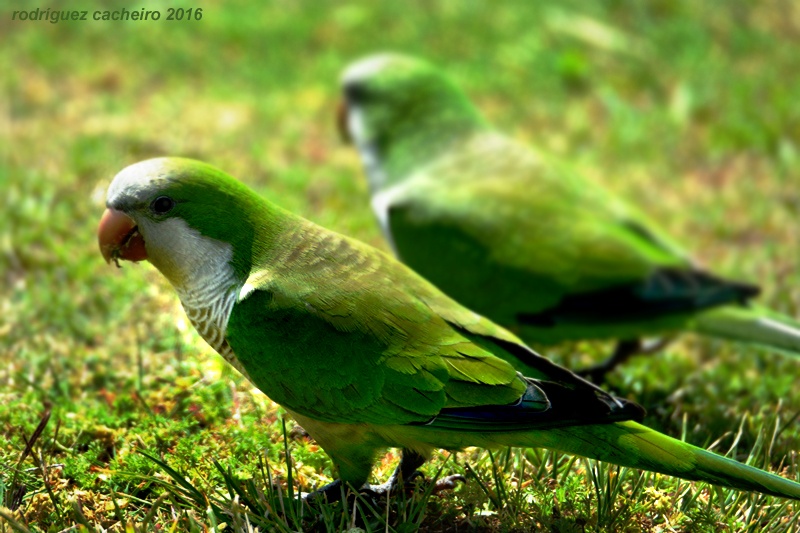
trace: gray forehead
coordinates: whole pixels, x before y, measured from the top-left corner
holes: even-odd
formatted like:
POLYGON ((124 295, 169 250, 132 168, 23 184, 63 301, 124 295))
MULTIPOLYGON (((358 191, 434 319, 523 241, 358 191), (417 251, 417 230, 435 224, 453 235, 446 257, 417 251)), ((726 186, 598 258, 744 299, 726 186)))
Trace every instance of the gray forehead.
POLYGON ((169 181, 170 170, 163 160, 154 159, 145 161, 128 166, 115 176, 107 191, 107 206, 120 208, 144 203, 169 181))

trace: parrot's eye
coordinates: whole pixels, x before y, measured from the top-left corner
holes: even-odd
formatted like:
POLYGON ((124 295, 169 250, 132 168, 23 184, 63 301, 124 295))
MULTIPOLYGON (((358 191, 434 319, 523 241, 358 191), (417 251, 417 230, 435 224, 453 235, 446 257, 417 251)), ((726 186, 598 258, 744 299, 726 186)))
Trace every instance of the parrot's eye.
POLYGON ((165 196, 161 196, 152 201, 151 208, 154 213, 159 215, 164 214, 170 211, 174 206, 175 202, 172 198, 165 196))
POLYGON ((362 102, 368 98, 368 93, 366 89, 363 84, 354 83, 346 84, 343 90, 347 101, 352 102, 362 102))

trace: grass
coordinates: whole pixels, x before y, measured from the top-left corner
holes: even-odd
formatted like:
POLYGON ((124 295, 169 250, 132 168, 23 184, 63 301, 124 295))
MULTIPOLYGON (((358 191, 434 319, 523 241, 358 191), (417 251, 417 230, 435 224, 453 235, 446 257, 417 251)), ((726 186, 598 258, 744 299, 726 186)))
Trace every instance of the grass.
MULTIPOLYGON (((792 316, 800 315, 798 147, 800 143, 800 57, 796 53, 798 8, 790 1, 730 2, 724 6, 685 1, 585 3, 571 0, 555 4, 450 2, 371 3, 203 2, 203 20, 180 23, 11 22, 11 10, 34 8, 20 1, 0 7, 4 95, 0 147, 0 313, 0 531, 286 531, 360 528, 367 531, 531 531, 792 531, 798 529, 798 504, 610 466, 541 450, 441 452, 424 470, 429 477, 461 472, 469 481, 451 493, 398 495, 378 508, 362 497, 346 505, 302 507, 291 496, 329 482, 334 474, 326 456, 312 440, 292 432, 283 412, 221 361, 191 330, 168 284, 148 265, 108 268, 96 250, 95 231, 109 179, 125 165, 160 154, 198 157, 229 171, 279 204, 328 227, 385 248, 369 209, 366 185, 355 153, 337 139, 333 126, 337 74, 350 61, 373 50, 394 49, 422 55, 443 65, 501 128, 569 162, 581 172, 643 206, 703 261, 722 274, 763 284, 762 303, 792 316)), ((609 386, 648 407, 647 425, 798 480, 800 391, 798 360, 746 347, 684 336, 655 358, 636 360, 613 376, 609 386)), ((584 343, 547 350, 548 355, 577 367, 608 349, 606 345, 584 343)), ((391 452, 377 465, 375 480, 386 479, 398 457, 391 452)), ((78 5, 55 1, 52 9, 112 9, 113 2, 78 5)))

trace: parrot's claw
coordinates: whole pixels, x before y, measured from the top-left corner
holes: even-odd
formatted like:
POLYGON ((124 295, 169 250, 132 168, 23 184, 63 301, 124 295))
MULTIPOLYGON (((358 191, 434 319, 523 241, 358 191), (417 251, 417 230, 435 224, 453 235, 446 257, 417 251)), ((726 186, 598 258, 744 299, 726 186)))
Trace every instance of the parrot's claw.
POLYGON ((289 436, 293 440, 300 440, 306 438, 310 438, 309 433, 301 426, 296 424, 290 431, 289 436))
MULTIPOLYGON (((301 494, 302 498, 307 502, 312 503, 319 501, 325 501, 329 502, 340 501, 346 492, 343 488, 341 480, 336 480, 310 493, 301 494)), ((361 495, 371 498, 374 502, 388 495, 397 488, 400 484, 398 472, 396 470, 389 479, 384 483, 376 485, 366 484, 358 491, 361 495)), ((408 481, 401 484, 405 487, 413 487, 412 479, 413 480, 419 477, 425 477, 419 472, 414 472, 408 481)))
POLYGON ((435 494, 441 491, 445 491, 454 490, 459 482, 466 484, 467 480, 465 476, 457 474, 447 476, 436 481, 432 491, 435 494))
POLYGON ((576 374, 598 385, 602 384, 606 379, 608 373, 612 371, 618 366, 624 363, 634 356, 642 351, 642 345, 640 339, 628 339, 619 341, 614 351, 610 357, 603 361, 597 364, 584 369, 575 371, 576 374))
MULTIPOLYGON (((315 503, 319 501, 325 501, 329 503, 342 500, 347 491, 343 490, 343 486, 341 480, 336 480, 310 493, 302 493, 301 496, 303 500, 309 503, 315 503)), ((381 498, 387 496, 395 489, 398 484, 398 477, 393 474, 387 482, 377 485, 366 484, 358 491, 361 495, 371 499, 375 503, 381 498)), ((347 499, 351 501, 352 494, 350 494, 347 499)))
POLYGON ((663 337, 642 342, 639 353, 646 355, 652 354, 661 350, 671 343, 675 337, 673 336, 669 336, 667 337, 663 337))
POLYGON ((419 471, 415 470, 408 474, 404 474, 404 467, 410 463, 407 461, 405 466, 401 460, 401 465, 398 466, 388 480, 382 484, 376 485, 367 484, 359 491, 363 494, 369 495, 374 499, 387 495, 400 486, 404 488, 413 488, 417 479, 422 478, 424 481, 424 475, 419 471))

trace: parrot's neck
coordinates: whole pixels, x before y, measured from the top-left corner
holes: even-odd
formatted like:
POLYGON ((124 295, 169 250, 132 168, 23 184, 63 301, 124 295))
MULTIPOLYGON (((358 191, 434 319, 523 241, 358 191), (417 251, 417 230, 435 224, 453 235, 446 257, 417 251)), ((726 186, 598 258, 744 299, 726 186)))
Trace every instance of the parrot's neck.
POLYGON ((455 147, 459 147, 475 136, 491 130, 487 122, 476 112, 457 108, 449 112, 442 110, 435 114, 418 113, 409 119, 398 123, 375 138, 370 138, 365 132, 369 131, 365 123, 365 118, 359 109, 354 109, 349 116, 349 126, 366 172, 370 188, 372 194, 401 182, 410 174, 421 167, 445 155, 455 147))
POLYGON ((458 146, 476 132, 471 132, 454 134, 443 132, 415 139, 406 139, 401 143, 397 143, 382 149, 374 143, 367 143, 359 144, 358 149, 366 172, 371 193, 373 194, 402 182, 417 169, 426 165, 444 155, 454 146, 458 146))
POLYGON ((225 338, 228 320, 233 307, 237 299, 241 285, 233 274, 233 270, 228 263, 213 265, 214 261, 210 261, 207 269, 200 270, 196 281, 183 287, 175 286, 187 316, 195 328, 205 341, 237 369, 244 374, 225 338))
POLYGON ((514 167, 515 164, 522 168, 539 164, 539 156, 523 145, 516 143, 510 143, 506 137, 489 129, 473 133, 469 138, 461 139, 459 144, 436 158, 409 170, 401 179, 389 180, 385 179, 386 169, 376 154, 361 154, 371 182, 373 177, 381 184, 371 187, 371 205, 385 237, 395 254, 399 255, 391 229, 389 210, 396 205, 401 205, 410 198, 423 197, 427 194, 435 195, 444 182, 456 188, 474 177, 481 179, 487 176, 503 176, 505 171, 504 165, 514 167), (494 157, 494 154, 503 154, 503 157, 494 157))
POLYGON ((163 223, 173 225, 170 231, 148 232, 150 238, 148 244, 149 259, 167 278, 176 290, 189 320, 204 340, 238 370, 247 376, 225 340, 228 320, 244 281, 238 277, 232 264, 233 248, 231 244, 205 236, 190 227, 182 220, 175 218, 163 223), (164 235, 179 236, 166 241, 164 235))
POLYGON ((239 362, 226 340, 227 323, 234 305, 237 300, 241 286, 233 273, 233 269, 227 262, 217 261, 209 261, 207 269, 201 269, 198 273, 197 281, 188 286, 181 287, 175 286, 187 316, 192 324, 205 341, 228 362, 247 377, 247 373, 239 362))

